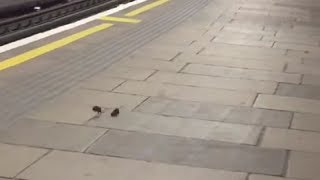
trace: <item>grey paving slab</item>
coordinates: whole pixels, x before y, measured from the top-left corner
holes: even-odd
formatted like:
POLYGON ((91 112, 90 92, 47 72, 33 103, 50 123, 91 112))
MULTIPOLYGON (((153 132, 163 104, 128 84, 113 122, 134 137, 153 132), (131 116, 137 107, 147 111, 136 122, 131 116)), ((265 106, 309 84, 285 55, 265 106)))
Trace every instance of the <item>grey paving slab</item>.
POLYGON ((290 153, 290 158, 289 158, 287 174, 286 176, 289 177, 300 179, 319 179, 320 177, 319 169, 318 168, 320 164, 320 158, 319 153, 313 153, 295 152, 295 151, 290 153))
POLYGON ((147 97, 140 96, 134 95, 124 94, 108 92, 104 92, 92 90, 82 89, 74 89, 70 91, 55 99, 53 100, 56 101, 60 101, 61 103, 65 103, 66 105, 72 103, 77 103, 89 106, 91 107, 96 105, 108 108, 124 107, 128 109, 133 109, 146 99, 147 97))
POLYGON ((40 161, 29 168, 20 175, 19 178, 39 180, 43 179, 52 180, 58 180, 56 179, 65 180, 73 179, 82 180, 105 180, 107 177, 120 180, 138 179, 161 180, 159 179, 178 180, 192 180, 196 179, 209 180, 215 179, 224 180, 245 180, 246 174, 247 173, 225 171, 221 170, 215 170, 211 169, 172 165, 157 163, 117 158, 97 156, 85 154, 66 152, 54 151, 40 161))
POLYGON ((306 98, 311 99, 320 100, 320 87, 318 86, 302 85, 286 84, 280 83, 277 89, 276 94, 278 95, 285 96, 289 96, 302 98, 306 98))
POLYGON ((197 167, 245 172, 253 172, 274 175, 281 175, 286 159, 286 151, 259 148, 232 144, 224 144, 219 142, 198 140, 187 138, 182 138, 166 136, 137 133, 133 132, 115 131, 111 130, 104 136, 100 139, 89 149, 89 153, 122 157, 154 162, 159 162, 197 167))
POLYGON ((293 63, 289 63, 287 68, 286 71, 287 72, 293 73, 308 74, 313 74, 318 75, 320 74, 319 70, 319 66, 311 65, 301 64, 293 63))
POLYGON ((320 86, 320 75, 313 75, 305 74, 303 77, 302 84, 311 85, 313 85, 320 86))
POLYGON ((113 91, 115 92, 145 96, 160 97, 165 97, 175 99, 195 101, 206 102, 214 102, 218 104, 237 105, 246 106, 250 106, 253 102, 253 101, 257 94, 250 92, 240 92, 228 90, 220 89, 213 89, 196 87, 184 86, 173 85, 169 84, 165 84, 150 82, 127 81, 116 89, 113 91))
POLYGON ((106 129, 78 126, 69 125, 63 124, 58 124, 50 122, 39 121, 35 120, 22 120, 14 124, 6 130, 0 131, 0 142, 16 144, 47 148, 75 151, 82 151, 84 150, 99 137, 106 132, 106 129))
POLYGON ((94 90, 106 91, 110 91, 114 89, 114 88, 118 86, 125 81, 124 79, 116 78, 99 77, 99 75, 86 80, 81 83, 80 82, 80 87, 82 88, 94 90))
POLYGON ((262 40, 271 41, 281 42, 292 43, 302 44, 311 45, 317 46, 319 44, 319 40, 310 37, 304 36, 290 36, 282 35, 278 35, 276 36, 264 36, 262 40))
POLYGON ((100 74, 102 76, 109 77, 126 79, 135 80, 144 80, 148 77, 153 73, 155 72, 154 70, 150 69, 140 69, 132 68, 124 66, 112 66, 105 71, 100 74))
POLYGON ((235 68, 223 67, 207 65, 197 64, 190 64, 185 68, 181 71, 187 73, 196 74, 214 76, 228 77, 231 78, 246 79, 261 80, 265 81, 284 82, 293 83, 298 84, 301 80, 301 75, 299 74, 292 74, 280 72, 273 72, 257 70, 249 69, 235 68))
POLYGON ((292 129, 297 129, 311 131, 315 131, 320 132, 320 115, 315 114, 301 113, 295 113, 294 116, 291 126, 292 129))
POLYGON ((273 59, 268 60, 270 61, 263 61, 255 60, 244 58, 235 58, 223 56, 206 56, 194 55, 194 56, 182 54, 176 58, 175 57, 175 61, 180 62, 184 62, 198 64, 203 64, 219 66, 230 67, 239 68, 256 69, 272 71, 282 71, 284 68, 285 62, 281 62, 280 63, 278 59, 273 60, 273 59))
POLYGON ((237 45, 251 46, 258 47, 272 47, 272 46, 274 42, 273 41, 269 41, 253 40, 244 39, 230 38, 222 38, 218 37, 214 39, 213 42, 217 43, 221 43, 237 45))
POLYGON ((206 76, 180 73, 162 72, 158 72, 153 75, 149 77, 147 81, 154 82, 168 83, 172 84, 192 86, 200 87, 213 88, 229 89, 231 90, 247 92, 257 92, 271 94, 274 92, 277 86, 277 83, 273 82, 259 81, 253 80, 239 79, 219 77, 206 76))
POLYGON ((139 59, 130 59, 121 61, 116 64, 117 65, 126 67, 137 68, 149 69, 165 71, 172 71, 176 72, 183 68, 184 67, 186 63, 176 62, 167 61, 155 60, 148 58, 143 58, 139 59))
POLYGON ((256 144, 259 136, 262 129, 261 127, 246 125, 235 124, 194 119, 174 117, 168 117, 159 115, 155 115, 147 114, 139 112, 131 112, 124 109, 120 109, 121 113, 117 118, 110 117, 111 110, 107 111, 104 115, 99 118, 93 119, 87 124, 94 126, 103 127, 111 129, 118 129, 128 131, 135 131, 147 133, 153 133, 165 135, 169 135, 183 137, 188 137, 200 139, 214 140, 246 144, 250 144, 252 145, 256 144))
POLYGON ((206 103, 187 101, 172 100, 168 99, 160 98, 150 98, 142 104, 136 109, 137 111, 155 114, 160 114, 170 116, 189 118, 201 119, 226 122, 244 124, 260 125, 274 127, 288 128, 292 118, 292 114, 288 112, 269 110, 261 109, 257 109, 249 107, 245 107, 229 106, 219 105, 212 103, 206 103))
POLYGON ((253 174, 249 176, 249 180, 298 180, 296 179, 288 178, 275 176, 259 175, 253 174))
POLYGON ((315 100, 302 98, 291 97, 272 95, 264 95, 260 94, 257 98, 256 103, 255 101, 254 107, 259 108, 271 109, 278 110, 290 111, 304 113, 312 113, 319 114, 320 102, 319 100, 315 100))
POLYGON ((92 107, 92 106, 74 101, 60 100, 49 102, 41 106, 36 108, 32 111, 31 112, 24 115, 28 118, 45 121, 58 122, 74 124, 82 124, 86 122, 90 119, 97 115, 96 114, 95 112, 91 111, 92 107))
POLYGON ((261 59, 280 58, 284 56, 285 54, 285 50, 278 49, 264 48, 246 46, 236 45, 216 44, 212 44, 212 45, 207 47, 204 51, 201 52, 202 55, 219 55, 233 57, 244 58, 261 59))
POLYGON ((3 177, 13 177, 15 176, 24 169, 40 158, 46 153, 47 153, 47 150, 43 149, 32 148, 28 147, 20 146, 9 145, 0 143, 0 176, 3 177))
POLYGON ((320 152, 320 144, 318 140, 320 138, 320 134, 315 132, 304 131, 288 129, 272 128, 267 128, 262 139, 261 144, 262 147, 272 148, 283 149, 299 151, 308 152, 320 152))

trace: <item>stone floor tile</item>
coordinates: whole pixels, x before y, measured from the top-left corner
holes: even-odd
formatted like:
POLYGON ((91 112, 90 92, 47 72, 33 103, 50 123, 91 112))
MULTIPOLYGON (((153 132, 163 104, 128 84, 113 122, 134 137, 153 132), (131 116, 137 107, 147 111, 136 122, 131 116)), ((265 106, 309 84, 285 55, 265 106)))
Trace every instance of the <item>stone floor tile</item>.
POLYGON ((21 146, 18 146, 3 144, 0 143, 0 176, 3 177, 13 177, 15 176, 21 171, 30 165, 41 157, 46 153, 47 153, 47 150, 43 149, 39 149, 21 146))
POLYGON ((97 156, 78 153, 54 151, 40 161, 29 168, 18 177, 21 178, 36 180, 44 180, 42 179, 51 180, 69 180, 73 179, 80 180, 105 180, 107 176, 115 180, 145 179, 152 180, 161 180, 165 179, 170 180, 196 180, 194 179, 209 180, 215 179, 224 180, 245 180, 246 174, 247 173, 225 171, 221 170, 214 170, 210 169, 171 165, 158 163, 154 163, 141 161, 118 158, 97 156))
POLYGON ((249 176, 249 180, 296 180, 298 179, 287 178, 274 176, 270 176, 262 175, 253 174, 249 176))
POLYGON ((91 110, 92 106, 84 104, 75 101, 57 100, 59 101, 55 101, 47 103, 41 106, 36 108, 31 112, 26 115, 27 118, 45 121, 58 122, 74 124, 82 124, 86 122, 97 114, 91 110))
POLYGON ((311 132, 295 130, 288 129, 272 128, 267 128, 264 134, 261 144, 262 147, 283 149, 300 151, 309 152, 320 152, 320 142, 319 144, 320 133, 311 132))
MULTIPOLYGON (((164 60, 169 61, 171 60, 180 53, 181 50, 178 48, 160 48, 157 46, 156 48, 152 46, 150 47, 149 48, 150 44, 148 47, 144 47, 133 53, 130 57, 130 58, 137 59, 144 59, 148 58, 158 60, 164 60)), ((158 44, 159 44, 159 42, 155 43, 158 44)))
POLYGON ((121 131, 115 131, 111 130, 101 138, 89 149, 89 153, 97 154, 107 156, 113 156, 141 160, 149 162, 160 162, 170 164, 184 165, 188 166, 215 169, 220 169, 244 172, 253 172, 274 175, 279 175, 282 173, 286 160, 286 152, 283 150, 274 150, 254 147, 250 146, 230 144, 213 141, 209 141, 160 135, 121 131))
POLYGON ((38 147, 58 149, 64 150, 77 151, 82 151, 84 150, 107 130, 101 128, 97 128, 59 124, 48 122, 33 120, 22 120, 17 122, 10 127, 6 130, 0 131, 0 141, 6 143, 18 144, 38 147))
POLYGON ((310 65, 298 64, 293 63, 289 63, 287 68, 286 71, 287 72, 293 73, 308 74, 313 74, 318 75, 320 74, 319 70, 319 66, 310 65))
POLYGON ((302 85, 288 84, 280 83, 277 89, 276 94, 282 96, 287 96, 303 98, 318 100, 320 100, 320 87, 318 86, 302 85))
POLYGON ((181 73, 159 72, 147 79, 148 81, 153 82, 167 83, 180 85, 184 85, 200 87, 227 89, 239 91, 250 92, 254 92, 267 93, 272 94, 275 90, 278 84, 274 82, 260 81, 252 80, 238 79, 218 77, 214 77, 198 75, 194 75, 181 73))
POLYGON ((261 130, 261 127, 246 125, 234 124, 210 121, 201 120, 195 119, 187 119, 176 117, 169 117, 157 115, 146 114, 138 112, 132 112, 121 109, 121 114, 116 118, 109 117, 109 110, 106 114, 108 115, 98 118, 94 119, 89 122, 89 125, 108 128, 115 129, 119 129, 129 131, 136 131, 140 132, 161 134, 166 135, 170 135, 182 137, 186 137, 202 139, 214 140, 238 143, 247 144, 256 144, 261 130))
POLYGON ((254 26, 247 27, 249 26, 242 25, 245 27, 240 27, 236 26, 239 24, 235 25, 228 25, 223 28, 223 31, 232 32, 238 32, 250 34, 265 35, 273 35, 276 33, 273 31, 265 31, 261 29, 264 27, 260 26, 256 26, 256 28, 252 27, 254 26))
POLYGON ((273 43, 274 43, 273 41, 269 41, 253 40, 244 39, 234 38, 227 38, 217 37, 212 41, 216 43, 221 43, 237 45, 251 46, 258 47, 272 47, 273 43))
POLYGON ((156 71, 149 69, 139 69, 127 67, 113 66, 112 66, 104 72, 100 74, 101 76, 117 78, 120 78, 134 80, 144 80, 156 71))
POLYGON ((209 46, 205 49, 205 50, 201 52, 201 54, 206 55, 217 55, 242 58, 250 58, 257 59, 264 58, 262 59, 268 58, 268 59, 276 57, 283 57, 285 54, 285 50, 279 49, 269 48, 265 48, 246 46, 237 45, 219 44, 213 44, 209 46))
MULTIPOLYGON (((131 59, 122 61, 118 63, 117 64, 117 65, 126 67, 137 68, 142 68, 165 71, 172 71, 176 72, 183 68, 184 67, 186 63, 175 62, 169 61, 165 61, 149 59, 143 58, 145 59, 131 59)), ((134 70, 139 71, 139 69, 136 69, 134 70)))
POLYGON ((320 178, 319 165, 320 167, 320 157, 319 153, 313 153, 295 152, 291 152, 290 155, 288 165, 287 175, 285 176, 289 177, 301 179, 306 179, 315 180, 320 178))
POLYGON ((70 104, 67 102, 73 102, 81 104, 89 105, 90 106, 89 110, 91 110, 93 105, 94 106, 96 105, 101 106, 107 108, 124 107, 128 109, 133 109, 147 98, 147 97, 133 95, 116 93, 95 91, 83 89, 76 89, 65 94, 60 97, 59 97, 55 100, 66 104, 70 104))
POLYGON ((319 40, 310 37, 304 36, 265 36, 261 39, 267 41, 272 41, 288 43, 292 43, 301 44, 317 46, 319 44, 319 40))
POLYGON ((269 110, 261 109, 257 109, 249 107, 243 107, 231 106, 219 105, 211 103, 206 103, 186 101, 182 101, 159 98, 150 98, 142 104, 136 109, 137 111, 155 114, 160 114, 168 116, 174 116, 179 117, 200 119, 226 122, 243 124, 260 125, 264 126, 275 127, 288 128, 290 124, 292 118, 292 114, 288 112, 269 110))
POLYGON ((320 101, 316 100, 306 99, 302 98, 290 97, 271 95, 264 95, 260 94, 257 99, 253 107, 260 108, 289 111, 305 113, 312 113, 319 114, 320 105, 320 101))
POLYGON ((106 91, 110 91, 114 89, 114 88, 118 86, 125 81, 124 79, 103 77, 96 76, 94 77, 89 79, 82 82, 80 85, 81 88, 95 90, 106 91))
POLYGON ((294 116, 292 123, 291 128, 296 129, 311 131, 316 131, 320 132, 320 115, 314 114, 299 113, 295 113, 294 116))
POLYGON ((226 31, 224 27, 223 29, 216 34, 214 39, 219 38, 217 39, 226 40, 256 40, 260 40, 262 37, 262 35, 256 34, 252 34, 230 31, 226 31))
POLYGON ((189 64, 182 72, 195 74, 204 75, 217 76, 233 78, 244 79, 261 80, 268 81, 283 82, 294 83, 298 84, 301 80, 301 75, 297 74, 293 74, 278 72, 274 72, 254 70, 250 69, 232 68, 215 66, 198 64, 189 64))
POLYGON ((236 105, 247 106, 251 106, 256 95, 255 93, 239 92, 229 90, 201 88, 197 87, 181 86, 167 84, 163 84, 150 82, 146 82, 128 81, 116 89, 115 88, 115 92, 123 93, 140 95, 144 96, 165 97, 175 99, 197 101, 210 102, 214 102, 218 104, 236 105))
POLYGON ((288 50, 287 56, 291 58, 318 58, 320 54, 319 52, 313 51, 309 51, 293 50, 288 50))
POLYGON ((302 84, 311 85, 313 85, 320 86, 320 75, 312 75, 307 74, 303 76, 302 84))
POLYGON ((272 71, 280 71, 284 70, 285 62, 279 62, 278 59, 273 61, 264 61, 254 60, 243 58, 236 58, 221 56, 199 56, 201 55, 190 56, 182 54, 175 59, 175 61, 180 62, 184 62, 198 64, 204 64, 218 66, 230 67, 239 68, 254 69, 258 69, 272 71))

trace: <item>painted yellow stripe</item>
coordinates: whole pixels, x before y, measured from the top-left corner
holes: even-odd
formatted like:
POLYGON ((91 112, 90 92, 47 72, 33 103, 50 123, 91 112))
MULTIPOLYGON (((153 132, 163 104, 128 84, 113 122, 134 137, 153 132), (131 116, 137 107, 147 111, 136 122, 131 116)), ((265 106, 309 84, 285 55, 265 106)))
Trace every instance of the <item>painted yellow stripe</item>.
POLYGON ((128 18, 123 18, 115 17, 105 16, 107 17, 102 17, 99 19, 109 21, 119 22, 130 23, 137 23, 141 22, 141 20, 128 18))
POLYGON ((106 29, 112 26, 114 24, 110 24, 106 23, 88 29, 77 33, 67 37, 48 44, 43 46, 24 53, 14 57, 5 60, 0 62, 0 71, 17 65, 25 62, 37 57, 54 50, 62 47, 80 39, 95 33, 106 29))
POLYGON ((145 12, 150 10, 165 3, 171 1, 169 0, 159 0, 153 3, 151 3, 142 7, 132 11, 126 14, 125 15, 125 16, 130 17, 132 17, 145 12))

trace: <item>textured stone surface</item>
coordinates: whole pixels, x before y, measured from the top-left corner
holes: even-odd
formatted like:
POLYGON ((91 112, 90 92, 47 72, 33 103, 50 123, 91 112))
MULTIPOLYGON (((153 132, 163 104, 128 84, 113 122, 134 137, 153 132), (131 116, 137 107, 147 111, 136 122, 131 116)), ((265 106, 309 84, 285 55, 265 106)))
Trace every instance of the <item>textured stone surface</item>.
POLYGON ((311 114, 295 113, 294 116, 291 126, 291 128, 296 129, 312 131, 316 131, 320 132, 320 115, 315 114, 311 114))
POLYGON ((142 58, 144 59, 131 59, 119 62, 119 63, 116 64, 119 66, 123 66, 133 68, 151 69, 155 70, 168 71, 172 71, 176 72, 183 68, 185 65, 185 63, 176 62, 168 61, 154 60, 146 58, 142 58))
POLYGON ((280 61, 279 63, 278 59, 274 60, 270 59, 270 61, 263 61, 255 60, 244 58, 236 58, 221 56, 202 56, 198 55, 194 56, 184 55, 179 55, 175 60, 175 61, 180 62, 185 62, 197 64, 204 64, 217 66, 232 67, 237 68, 258 69, 272 71, 282 71, 284 67, 285 63, 280 61))
POLYGON ((21 171, 30 165, 35 161, 37 160, 47 152, 47 150, 41 149, 32 148, 28 147, 18 146, 3 144, 0 143, 0 160, 1 158, 0 165, 0 176, 5 177, 13 177, 15 176, 21 171))
POLYGON ((196 101, 210 102, 214 102, 218 104, 239 105, 246 106, 250 106, 253 102, 256 95, 255 93, 239 92, 229 90, 215 89, 202 88, 196 87, 180 86, 176 85, 164 84, 149 82, 128 81, 123 84, 115 90, 115 92, 140 95, 143 96, 149 96, 164 97, 176 99, 196 101))
POLYGON ((320 101, 302 98, 289 97, 272 95, 259 95, 254 105, 254 107, 261 108, 279 110, 292 111, 297 112, 308 113, 312 113, 319 114, 320 105, 320 101))
POLYGON ((209 121, 200 120, 196 119, 187 119, 175 117, 169 117, 157 115, 153 115, 136 112, 131 112, 121 109, 121 114, 117 118, 113 118, 109 116, 111 110, 106 113, 107 115, 93 120, 89 122, 89 126, 90 125, 114 129, 119 129, 129 131, 136 131, 148 133, 155 133, 159 134, 202 139, 215 140, 238 143, 247 144, 256 144, 260 133, 261 129, 260 127, 245 125, 233 124, 209 121))
POLYGON ((28 118, 39 120, 55 122, 69 123, 74 124, 82 124, 92 118, 97 114, 91 110, 92 106, 84 104, 70 100, 71 101, 63 100, 64 101, 58 100, 60 101, 49 102, 42 106, 37 108, 26 116, 28 118))
POLYGON ((288 84, 284 84, 280 83, 277 89, 276 95, 286 96, 290 96, 295 97, 312 99, 316 100, 320 100, 320 87, 318 86, 300 85, 288 84))
POLYGON ((303 76, 303 79, 302 84, 313 85, 320 86, 320 75, 309 75, 307 74, 303 76))
POLYGON ((55 99, 54 101, 59 101, 62 103, 68 104, 69 102, 82 104, 89 105, 90 107, 88 111, 93 108, 91 107, 97 105, 100 106, 107 108, 124 107, 128 109, 133 109, 146 99, 146 97, 134 95, 115 93, 107 92, 103 92, 91 90, 81 89, 77 89, 69 92, 55 99))
POLYGON ((271 176, 261 175, 256 175, 254 174, 249 176, 249 180, 297 180, 295 179, 280 177, 271 176))
POLYGON ((250 108, 251 107, 241 107, 231 106, 219 105, 212 103, 206 103, 186 101, 173 100, 161 98, 150 98, 138 107, 137 111, 145 112, 149 113, 180 117, 191 118, 210 120, 244 124, 263 125, 263 126, 278 127, 288 128, 292 118, 292 114, 288 112, 270 110, 250 108))
POLYGON ((65 180, 71 179, 84 180, 105 180, 107 176, 113 179, 124 180, 135 178, 136 179, 141 179, 158 180, 162 179, 173 180, 192 180, 196 179, 209 180, 215 179, 224 180, 245 180, 246 174, 238 172, 231 172, 227 171, 188 167, 146 162, 119 158, 105 157, 75 153, 54 151, 46 157, 31 167, 20 175, 19 178, 38 180, 44 179, 49 180, 58 180, 56 179, 65 180))
POLYGON ((291 152, 288 164, 287 176, 289 177, 305 179, 319 179, 320 177, 319 167, 320 163, 320 158, 319 153, 313 153, 295 152, 291 152))
POLYGON ((261 145, 262 147, 275 148, 285 149, 292 150, 308 152, 320 152, 320 145, 319 141, 320 135, 319 133, 304 131, 292 130, 288 129, 272 128, 267 128, 262 140, 261 145))
POLYGON ((129 158, 142 160, 150 162, 161 162, 171 164, 185 165, 189 166, 216 169, 221 169, 244 172, 252 172, 275 175, 281 174, 283 169, 286 157, 285 151, 267 149, 231 144, 226 144, 219 142, 198 140, 194 139, 165 136, 131 132, 117 131, 109 131, 106 135, 97 141, 89 150, 90 153, 102 155, 106 155, 129 158))
POLYGON ((113 66, 106 71, 102 73, 101 72, 101 76, 110 77, 127 79, 136 80, 144 80, 148 77, 153 73, 154 73, 154 70, 150 69, 139 69, 127 67, 113 66))
POLYGON ((80 87, 87 89, 97 90, 104 91, 110 91, 125 81, 126 80, 115 78, 109 78, 96 76, 94 77, 89 79, 81 83, 80 87))
POLYGON ((0 131, 0 142, 10 143, 17 144, 40 147, 57 149, 75 151, 83 151, 92 143, 106 131, 105 129, 88 127, 76 126, 47 122, 32 120, 24 120, 16 123, 6 130, 0 131))
POLYGON ((292 74, 279 72, 275 72, 263 71, 246 69, 234 68, 223 67, 206 65, 196 64, 190 64, 182 71, 186 73, 198 74, 202 75, 219 76, 233 78, 247 79, 262 80, 269 81, 282 82, 286 82, 298 84, 300 81, 301 76, 298 74, 292 74))
POLYGON ((158 72, 151 77, 147 79, 149 81, 161 83, 167 83, 181 85, 195 86, 200 87, 215 88, 235 90, 237 91, 252 92, 268 93, 270 94, 274 92, 276 88, 277 84, 274 82, 259 81, 253 80, 238 79, 219 77, 214 77, 198 75, 194 75, 181 73, 158 72))

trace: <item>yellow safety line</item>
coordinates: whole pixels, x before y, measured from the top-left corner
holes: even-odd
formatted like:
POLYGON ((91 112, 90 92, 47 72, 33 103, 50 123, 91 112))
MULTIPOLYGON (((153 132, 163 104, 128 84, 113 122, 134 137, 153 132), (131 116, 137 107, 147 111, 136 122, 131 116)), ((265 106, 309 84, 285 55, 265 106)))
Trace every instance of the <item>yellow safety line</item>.
POLYGON ((109 21, 119 22, 130 23, 137 23, 141 22, 141 20, 128 18, 123 18, 115 17, 105 16, 107 17, 102 17, 99 19, 109 21))
POLYGON ((125 15, 125 16, 130 17, 132 17, 147 11, 149 11, 149 10, 161 5, 171 0, 158 0, 158 1, 151 3, 142 7, 132 11, 126 14, 125 15))
POLYGON ((114 24, 105 23, 100 25, 99 25, 85 30, 56 41, 43 46, 29 51, 14 57, 5 60, 0 62, 0 71, 17 65, 25 62, 37 57, 54 50, 62 47, 80 39, 95 33, 106 29, 112 26, 114 24))

